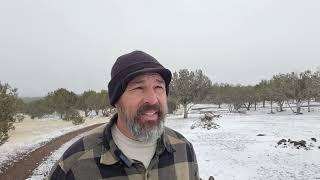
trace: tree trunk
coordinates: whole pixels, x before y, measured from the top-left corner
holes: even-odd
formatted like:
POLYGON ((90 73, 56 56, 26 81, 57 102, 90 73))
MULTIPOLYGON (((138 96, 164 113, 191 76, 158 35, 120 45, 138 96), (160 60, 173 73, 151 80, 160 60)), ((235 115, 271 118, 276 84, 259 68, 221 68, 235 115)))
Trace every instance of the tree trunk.
POLYGON ((63 113, 60 113, 60 118, 63 119, 63 113))
POLYGON ((247 103, 249 104, 247 105, 244 103, 245 108, 249 111, 250 109, 251 103, 247 103))
POLYGON ((290 105, 288 101, 287 102, 287 103, 292 112, 295 113, 293 109, 290 105))
POLYGON ((244 102, 243 106, 248 110, 248 108, 244 102))
POLYGON ((95 110, 96 116, 100 115, 99 114, 99 110, 95 110))
POLYGON ((228 104, 228 107, 230 114, 233 110, 233 106, 230 104, 228 104))
POLYGON ((271 109, 270 113, 273 114, 274 113, 273 110, 273 101, 272 100, 270 101, 271 109))
POLYGON ((88 117, 88 112, 89 111, 85 110, 85 117, 88 117))
POLYGON ((249 102, 247 108, 248 111, 250 111, 250 109, 252 104, 253 103, 249 102))
POLYGON ((296 114, 301 114, 301 101, 299 98, 296 102, 296 114))
POLYGON ((219 110, 221 108, 221 104, 219 102, 218 106, 219 110))
POLYGON ((105 117, 107 117, 107 110, 106 109, 102 109, 102 115, 105 117))
POLYGON ((279 102, 280 112, 284 111, 283 110, 283 102, 279 102))
POLYGON ((186 103, 184 106, 183 104, 184 112, 184 118, 188 118, 188 114, 187 105, 186 103))
POLYGON ((254 109, 256 112, 257 103, 258 102, 254 102, 254 109))
POLYGON ((265 100, 263 100, 263 108, 265 108, 265 100))
POLYGON ((310 110, 310 97, 308 100, 308 112, 312 112, 310 110))

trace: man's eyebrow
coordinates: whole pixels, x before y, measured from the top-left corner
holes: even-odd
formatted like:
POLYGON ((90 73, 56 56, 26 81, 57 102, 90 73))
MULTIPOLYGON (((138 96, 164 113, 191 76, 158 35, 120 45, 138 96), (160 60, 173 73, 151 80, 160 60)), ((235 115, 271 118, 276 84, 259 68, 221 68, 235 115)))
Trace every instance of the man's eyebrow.
POLYGON ((156 82, 165 84, 165 81, 162 79, 158 79, 157 77, 156 82))
POLYGON ((131 85, 129 86, 134 85, 141 84, 145 81, 142 79, 136 79, 138 80, 133 80, 127 85, 131 85))
MULTIPOLYGON (((142 84, 146 81, 143 79, 135 79, 137 80, 133 80, 127 85, 130 86, 142 84)), ((165 84, 165 81, 164 80, 160 78, 156 78, 155 80, 156 82, 161 84, 165 84)))

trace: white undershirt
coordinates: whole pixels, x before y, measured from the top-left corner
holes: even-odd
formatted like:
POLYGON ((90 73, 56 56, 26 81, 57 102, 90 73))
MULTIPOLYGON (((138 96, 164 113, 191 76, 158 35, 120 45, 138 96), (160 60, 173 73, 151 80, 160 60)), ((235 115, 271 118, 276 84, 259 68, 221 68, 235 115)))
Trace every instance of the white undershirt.
POLYGON ((116 125, 113 125, 111 131, 113 138, 115 143, 118 147, 128 158, 132 159, 137 160, 143 163, 146 168, 147 168, 155 152, 156 148, 156 144, 157 142, 146 143, 138 141, 131 139, 126 136, 120 131, 116 125))

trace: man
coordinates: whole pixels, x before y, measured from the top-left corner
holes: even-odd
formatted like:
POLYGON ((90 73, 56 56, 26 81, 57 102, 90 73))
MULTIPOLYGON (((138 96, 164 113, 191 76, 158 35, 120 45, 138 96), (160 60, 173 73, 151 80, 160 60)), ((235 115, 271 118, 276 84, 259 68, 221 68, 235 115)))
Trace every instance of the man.
POLYGON ((63 155, 61 159, 55 166, 50 174, 49 179, 96 179, 119 180, 140 180, 144 179, 157 180, 190 180, 199 179, 197 162, 194 150, 191 144, 180 134, 171 129, 164 126, 164 119, 168 111, 167 102, 167 97, 169 90, 169 86, 172 76, 170 71, 162 66, 155 58, 141 51, 135 51, 119 57, 112 68, 111 75, 111 79, 108 85, 109 96, 111 105, 115 107, 117 111, 108 124, 98 128, 72 145, 63 155))

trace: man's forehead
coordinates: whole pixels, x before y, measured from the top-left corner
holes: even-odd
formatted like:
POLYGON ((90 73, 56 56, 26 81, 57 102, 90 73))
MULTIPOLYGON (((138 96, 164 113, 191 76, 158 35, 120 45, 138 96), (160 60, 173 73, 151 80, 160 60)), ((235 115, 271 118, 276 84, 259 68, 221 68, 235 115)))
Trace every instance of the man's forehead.
POLYGON ((150 73, 146 73, 139 75, 132 79, 129 83, 133 83, 146 80, 147 79, 151 78, 157 80, 165 82, 164 81, 164 80, 160 74, 159 73, 155 73, 154 72, 150 73))

